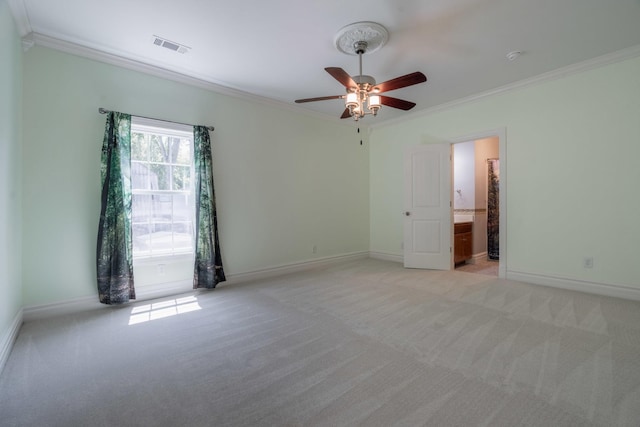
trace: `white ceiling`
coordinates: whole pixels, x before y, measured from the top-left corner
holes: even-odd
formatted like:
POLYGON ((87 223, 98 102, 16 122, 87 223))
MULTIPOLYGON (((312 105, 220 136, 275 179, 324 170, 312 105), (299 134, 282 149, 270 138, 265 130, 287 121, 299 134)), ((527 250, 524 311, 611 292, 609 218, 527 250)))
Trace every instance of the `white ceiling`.
MULTIPOLYGON (((416 102, 415 111, 470 97, 545 73, 625 49, 635 52, 640 44, 640 0, 271 0, 109 0, 8 0, 23 36, 31 32, 166 69, 222 86, 338 117, 344 108, 342 99, 295 105, 294 99, 343 94, 344 88, 323 69, 328 66, 341 67, 352 75, 358 74, 358 57, 340 53, 334 46, 334 36, 344 26, 361 20, 381 23, 389 32, 389 41, 381 50, 363 57, 363 72, 373 76, 379 82, 416 71, 422 71, 429 78, 426 83, 394 91, 387 95, 416 102), (153 45, 153 34, 190 47, 189 53, 181 54, 153 45), (523 51, 521 57, 513 62, 506 59, 506 53, 515 50, 523 51)), ((409 113, 384 106, 376 121, 395 118, 409 113)))

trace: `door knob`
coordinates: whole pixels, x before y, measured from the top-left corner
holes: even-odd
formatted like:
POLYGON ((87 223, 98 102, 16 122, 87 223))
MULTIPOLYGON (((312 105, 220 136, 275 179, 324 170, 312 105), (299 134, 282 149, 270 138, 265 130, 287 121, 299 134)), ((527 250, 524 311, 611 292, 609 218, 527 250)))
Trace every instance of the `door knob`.
POLYGON ((405 216, 410 216, 411 214, 411 212, 407 211, 405 212, 405 216))

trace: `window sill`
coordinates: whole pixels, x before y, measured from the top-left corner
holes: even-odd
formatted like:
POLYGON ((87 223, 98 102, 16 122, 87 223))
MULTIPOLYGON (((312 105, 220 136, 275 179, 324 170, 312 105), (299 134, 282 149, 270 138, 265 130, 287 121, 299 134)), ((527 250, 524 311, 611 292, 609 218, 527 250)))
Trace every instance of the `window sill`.
POLYGON ((139 257, 133 259, 133 264, 142 266, 143 265, 152 265, 172 263, 180 262, 193 261, 195 260, 194 254, 181 254, 177 255, 168 255, 149 257, 139 257))

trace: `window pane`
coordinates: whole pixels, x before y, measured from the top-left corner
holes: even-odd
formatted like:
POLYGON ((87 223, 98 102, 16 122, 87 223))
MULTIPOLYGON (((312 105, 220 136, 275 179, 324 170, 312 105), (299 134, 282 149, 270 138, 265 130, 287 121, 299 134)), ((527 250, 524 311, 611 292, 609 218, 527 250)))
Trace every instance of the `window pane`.
POLYGON ((132 161, 131 166, 131 179, 132 189, 150 189, 150 172, 149 168, 148 163, 144 163, 139 161, 132 161))
POLYGON ((132 124, 132 153, 131 174, 133 194, 132 201, 133 257, 170 256, 176 254, 194 253, 194 228, 193 224, 195 212, 192 171, 193 143, 192 139, 183 134, 173 134, 171 130, 157 127, 155 131, 152 126, 136 128, 132 124))
POLYGON ((172 168, 173 174, 172 172, 173 184, 173 190, 185 190, 189 189, 190 185, 190 174, 191 170, 190 166, 173 166, 172 168))
POLYGON ((151 242, 153 249, 153 254, 172 253, 172 224, 169 222, 165 222, 157 221, 152 223, 151 230, 151 242))
POLYGON ((145 134, 137 132, 131 132, 131 156, 132 160, 148 160, 149 154, 149 143, 148 138, 145 137, 145 134))
POLYGON ((170 166, 166 165, 156 164, 149 164, 150 172, 150 186, 152 190, 170 190, 170 166))
POLYGON ((172 218, 172 195, 168 194, 157 194, 153 196, 153 220, 160 222, 170 222, 172 218))
POLYGON ((175 163, 186 165, 190 165, 192 156, 191 151, 192 144, 190 139, 179 139, 177 144, 174 145, 174 149, 178 152, 172 153, 173 157, 175 163))
POLYGON ((177 222, 192 222, 194 215, 194 206, 192 198, 188 195, 184 194, 173 194, 173 220, 177 222))
POLYGON ((150 161, 157 162, 163 162, 168 163, 170 158, 169 154, 169 150, 168 137, 164 136, 156 135, 150 135, 150 161))
POLYGON ((133 256, 147 256, 151 254, 151 240, 150 225, 146 224, 134 223, 132 224, 133 238, 133 256))
POLYGON ((173 245, 175 252, 192 252, 193 248, 193 230, 191 222, 174 222, 173 233, 173 245))
POLYGON ((132 194, 132 223, 146 223, 150 222, 153 217, 153 196, 146 194, 132 194))

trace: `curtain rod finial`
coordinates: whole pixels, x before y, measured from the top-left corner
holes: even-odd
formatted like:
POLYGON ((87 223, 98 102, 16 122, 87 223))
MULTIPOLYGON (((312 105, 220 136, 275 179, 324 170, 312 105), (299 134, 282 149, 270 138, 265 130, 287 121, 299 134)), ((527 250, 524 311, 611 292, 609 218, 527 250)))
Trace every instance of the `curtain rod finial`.
POLYGON ((109 112, 109 110, 107 110, 101 107, 99 107, 98 110, 100 114, 105 114, 109 112))

